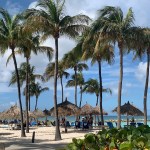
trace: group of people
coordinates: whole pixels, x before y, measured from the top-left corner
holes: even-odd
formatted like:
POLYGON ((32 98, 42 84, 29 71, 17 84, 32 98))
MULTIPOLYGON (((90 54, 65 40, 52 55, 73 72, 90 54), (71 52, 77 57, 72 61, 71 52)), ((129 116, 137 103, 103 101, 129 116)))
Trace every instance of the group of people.
POLYGON ((76 119, 75 126, 77 128, 87 129, 92 128, 93 122, 93 118, 91 114, 90 116, 88 116, 82 117, 82 119, 81 123, 79 118, 76 119))

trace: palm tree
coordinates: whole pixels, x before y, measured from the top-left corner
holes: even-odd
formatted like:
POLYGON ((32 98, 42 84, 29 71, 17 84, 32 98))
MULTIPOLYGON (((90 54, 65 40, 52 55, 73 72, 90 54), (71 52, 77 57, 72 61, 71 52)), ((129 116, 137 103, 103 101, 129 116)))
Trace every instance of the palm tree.
MULTIPOLYGON (((34 52, 32 53, 37 54, 37 52, 44 53, 46 53, 50 61, 51 57, 52 59, 52 55, 53 49, 50 47, 42 46, 38 46, 40 45, 39 40, 39 35, 35 35, 33 36, 29 33, 30 34, 26 34, 24 31, 24 29, 21 30, 22 37, 24 40, 20 43, 18 47, 19 47, 19 50, 15 51, 15 53, 22 54, 24 54, 25 59, 26 57, 26 63, 28 67, 29 65, 29 61, 31 56, 31 52, 34 52)), ((29 133, 29 128, 28 124, 29 120, 28 113, 28 103, 30 98, 28 97, 30 97, 29 92, 29 84, 30 78, 29 73, 29 69, 30 68, 26 67, 26 89, 25 87, 26 91, 25 93, 26 99, 26 128, 27 126, 26 132, 29 133)), ((8 60, 10 59, 12 55, 11 54, 8 60)))
POLYGON ((77 72, 81 72, 84 70, 82 69, 88 70, 88 67, 86 63, 84 63, 80 62, 81 57, 74 49, 68 53, 64 55, 63 60, 66 67, 67 68, 73 68, 75 73, 74 75, 75 77, 75 105, 77 105, 77 72))
POLYGON ((0 22, 0 46, 2 50, 2 51, 0 52, 5 53, 5 50, 9 48, 8 47, 11 49, 14 63, 16 73, 17 81, 18 96, 20 108, 21 126, 21 137, 25 137, 25 133, 23 125, 23 117, 22 104, 21 97, 20 84, 19 80, 20 81, 18 72, 17 63, 15 55, 15 49, 18 45, 21 40, 20 33, 20 29, 22 21, 21 20, 22 18, 20 14, 18 14, 12 17, 7 11, 2 8, 0 8, 0 13, 1 17, 0 22))
MULTIPOLYGON (((130 36, 131 37, 132 37, 134 29, 133 24, 134 18, 133 13, 131 7, 128 11, 126 16, 124 18, 124 15, 121 9, 122 8, 116 7, 107 6, 105 7, 98 12, 100 12, 100 16, 99 17, 95 22, 92 32, 97 33, 95 32, 100 31, 100 39, 102 34, 104 36, 106 37, 112 41, 118 43, 120 59, 120 76, 118 90, 118 107, 117 111, 118 115, 118 120, 117 127, 120 128, 121 122, 121 115, 120 111, 121 101, 122 88, 123 72, 123 56, 125 48, 127 48, 130 36)), ((130 42, 132 42, 131 40, 130 42)), ((99 40, 98 41, 99 43, 99 40)))
MULTIPOLYGON (((20 85, 21 87, 26 80, 26 86, 23 94, 26 96, 26 133, 29 133, 29 124, 28 109, 30 112, 30 94, 29 90, 27 90, 29 87, 31 83, 31 82, 35 82, 35 78, 36 79, 44 80, 42 76, 38 74, 34 74, 35 70, 35 68, 33 65, 31 68, 30 64, 25 63, 27 62, 21 64, 19 69, 18 70, 19 75, 20 79, 20 85), (27 77, 27 73, 29 77, 30 77, 28 81, 27 77)), ((12 74, 12 76, 10 80, 9 86, 15 84, 17 81, 16 77, 16 73, 15 70, 12 74)))
MULTIPOLYGON (((89 79, 89 80, 85 82, 83 87, 82 92, 90 93, 91 94, 95 94, 97 98, 96 103, 96 107, 98 104, 99 95, 100 93, 99 94, 100 89, 100 85, 97 79, 89 79)), ((111 95, 111 92, 112 94, 111 89, 107 88, 108 89, 102 89, 102 92, 110 93, 111 95)))
POLYGON ((131 49, 134 49, 134 54, 135 52, 134 58, 135 60, 138 56, 138 58, 142 59, 142 56, 146 54, 147 58, 147 62, 146 75, 145 85, 144 92, 143 104, 144 106, 144 124, 147 125, 147 97, 148 91, 149 77, 149 73, 150 57, 150 30, 147 28, 140 28, 142 29, 138 29, 137 32, 136 36, 134 36, 134 42, 131 43, 131 49), (142 42, 141 40, 142 38, 142 42))
MULTIPOLYGON (((65 77, 67 79, 68 78, 70 74, 67 72, 65 70, 63 62, 59 61, 58 64, 58 75, 57 73, 58 76, 56 77, 60 78, 60 80, 62 91, 62 103, 64 100, 64 95, 63 97, 64 92, 63 87, 63 77, 65 77)), ((47 66, 46 70, 45 71, 44 76, 46 79, 46 81, 53 77, 54 77, 54 75, 55 63, 49 63, 47 66)))
POLYGON ((35 25, 35 29, 40 29, 40 30, 43 34, 43 39, 45 39, 51 36, 54 38, 55 42, 55 64, 54 83, 54 105, 56 117, 56 127, 55 140, 60 140, 61 138, 58 120, 57 100, 57 83, 58 63, 58 40, 61 35, 66 35, 72 38, 74 38, 80 34, 86 27, 86 24, 90 21, 89 17, 88 17, 84 15, 69 16, 64 14, 65 0, 59 1, 61 0, 38 0, 38 2, 37 6, 38 6, 42 9, 36 10, 34 9, 26 11, 25 15, 28 19, 31 25, 35 25))
MULTIPOLYGON (((29 87, 32 82, 35 82, 36 79, 39 79, 43 81, 44 80, 43 76, 39 74, 35 74, 35 66, 30 66, 30 63, 28 66, 28 73, 30 77, 29 85, 29 87)), ((26 80, 26 77, 27 63, 25 62, 23 63, 22 63, 18 69, 18 71, 20 79, 20 85, 21 87, 26 80)), ((17 83, 16 73, 17 72, 13 71, 12 74, 9 84, 10 85, 8 86, 13 85, 17 83)), ((29 112, 30 110, 30 97, 29 98, 29 112)), ((23 93, 25 95, 27 94, 25 94, 26 92, 26 87, 23 93)), ((30 95, 30 91, 29 94, 30 95)))
POLYGON ((34 95, 36 98, 35 110, 37 110, 37 105, 38 99, 41 93, 42 93, 49 90, 49 88, 47 87, 41 88, 43 87, 41 87, 39 82, 36 83, 32 82, 32 84, 30 86, 30 90, 32 97, 34 95))
POLYGON ((103 112, 102 103, 102 86, 103 88, 102 81, 102 62, 105 61, 109 64, 111 64, 113 61, 114 56, 113 47, 112 45, 106 42, 106 38, 105 41, 105 43, 103 40, 99 41, 99 45, 97 42, 96 49, 94 45, 95 45, 95 39, 92 40, 94 41, 90 43, 89 48, 91 50, 85 50, 82 57, 84 60, 91 59, 91 64, 97 63, 98 64, 99 80, 100 86, 99 90, 101 91, 99 91, 100 97, 100 105, 101 121, 103 125, 104 123, 103 115, 102 110, 103 112))
MULTIPOLYGON (((82 89, 85 82, 84 83, 84 79, 82 73, 78 73, 77 76, 77 84, 80 88, 80 101, 79 106, 81 109, 82 97, 82 89)), ((71 79, 72 78, 70 81, 69 79, 66 85, 66 87, 71 87, 75 86, 75 75, 72 75, 71 79)))

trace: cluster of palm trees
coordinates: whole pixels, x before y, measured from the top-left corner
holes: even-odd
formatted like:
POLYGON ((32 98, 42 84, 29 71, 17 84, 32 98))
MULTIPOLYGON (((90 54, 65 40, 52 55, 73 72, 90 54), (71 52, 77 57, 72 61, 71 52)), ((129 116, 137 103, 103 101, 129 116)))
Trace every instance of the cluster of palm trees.
MULTIPOLYGON (((80 89, 80 102, 79 106, 81 107, 82 99, 82 92, 95 93, 97 98, 96 105, 98 105, 98 98, 100 103, 101 119, 102 123, 104 123, 103 114, 102 112, 103 92, 112 92, 109 88, 103 88, 102 75, 102 62, 105 61, 109 65, 113 64, 115 55, 114 50, 114 46, 117 45, 119 50, 120 62, 120 76, 118 88, 118 128, 120 128, 121 120, 121 116, 120 111, 122 90, 123 72, 123 55, 133 50, 135 55, 134 58, 139 57, 139 58, 146 53, 147 55, 147 68, 144 95, 144 123, 147 124, 147 98, 149 74, 149 67, 150 37, 149 39, 150 32, 149 28, 136 27, 134 24, 134 16, 131 7, 125 16, 120 7, 115 7, 107 6, 100 10, 97 18, 94 22, 87 16, 81 14, 74 16, 65 15, 64 11, 65 5, 65 0, 38 0, 37 5, 38 9, 26 9, 24 12, 13 17, 4 9, 0 7, 0 45, 1 53, 4 54, 8 48, 11 49, 11 54, 8 60, 12 57, 14 62, 15 70, 12 76, 10 83, 11 84, 17 83, 20 108, 21 124, 21 137, 25 136, 23 124, 23 119, 21 95, 20 87, 25 80, 26 86, 24 92, 26 99, 26 111, 28 115, 30 96, 35 95, 38 100, 38 98, 40 91, 49 90, 46 88, 43 90, 38 83, 35 82, 37 78, 47 82, 50 78, 54 78, 54 107, 56 118, 56 125, 55 140, 60 140, 61 136, 59 128, 57 104, 57 80, 59 77, 62 90, 62 103, 64 99, 63 92, 63 77, 68 78, 69 74, 66 69, 71 68, 74 70, 74 75, 71 76, 71 80, 67 82, 67 87, 74 86, 75 88, 75 104, 78 105, 77 96, 77 85, 80 89), (36 54, 41 53, 45 53, 51 61, 54 52, 55 61, 49 63, 43 76, 34 74, 34 67, 31 66, 29 61, 31 57, 31 52, 36 54), (58 61, 58 51, 59 38, 64 35, 77 40, 77 44, 69 53, 65 54, 62 60, 58 61), (98 67, 98 79, 90 79, 85 82, 82 71, 88 69, 88 67, 84 61, 88 60, 90 60, 92 65, 97 63, 98 67), (50 47, 40 46, 40 41, 44 41, 50 37, 54 38, 55 44, 55 49, 50 47), (16 56, 18 54, 23 54, 26 59, 26 63, 23 63, 18 70, 16 56), (38 90, 38 93, 34 92, 38 90)), ((36 103, 35 110, 37 107, 36 103)))

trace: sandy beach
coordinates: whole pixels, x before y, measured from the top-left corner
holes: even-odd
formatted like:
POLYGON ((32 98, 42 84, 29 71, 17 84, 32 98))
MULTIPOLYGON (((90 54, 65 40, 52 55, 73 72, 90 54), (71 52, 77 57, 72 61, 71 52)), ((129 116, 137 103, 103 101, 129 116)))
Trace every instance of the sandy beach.
POLYGON ((28 150, 32 149, 39 150, 56 150, 64 147, 69 143, 71 142, 73 137, 78 138, 83 138, 86 133, 92 132, 94 133, 98 131, 99 130, 76 130, 72 128, 70 128, 68 129, 68 133, 64 133, 64 128, 60 128, 62 140, 58 141, 54 141, 55 133, 55 127, 31 127, 30 129, 30 133, 26 133, 26 137, 20 137, 20 130, 12 130, 5 128, 0 128, 0 142, 2 146, 3 142, 5 146, 5 150, 28 150), (32 143, 32 135, 35 130, 35 143, 32 143))

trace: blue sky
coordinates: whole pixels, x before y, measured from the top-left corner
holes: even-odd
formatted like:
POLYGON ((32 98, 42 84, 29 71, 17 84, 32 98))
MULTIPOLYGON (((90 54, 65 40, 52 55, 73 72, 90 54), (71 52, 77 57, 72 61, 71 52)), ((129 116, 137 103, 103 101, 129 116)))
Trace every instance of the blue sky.
MULTIPOLYGON (((89 1, 91 0, 66 0, 66 8, 65 12, 70 15, 75 15, 81 13, 88 15, 93 19, 96 18, 96 14, 97 10, 102 8, 107 5, 116 6, 120 6, 125 14, 131 6, 135 15, 135 25, 145 27, 149 27, 150 13, 150 1, 148 0, 138 1, 140 0, 128 0, 124 1, 116 0, 103 0, 99 1, 95 0, 89 1)), ((145 76, 146 62, 144 56, 142 61, 137 60, 133 61, 133 54, 124 55, 124 76, 123 81, 122 104, 128 101, 132 103, 142 110, 143 110, 143 98, 144 92, 145 76)), ((112 95, 107 94, 103 94, 103 109, 111 115, 117 115, 111 112, 112 109, 117 106, 117 94, 118 90, 119 70, 119 56, 118 49, 116 46, 115 51, 116 55, 114 64, 110 66, 104 62, 102 68, 103 87, 112 88, 112 95)), ((0 58, 0 94, 0 103, 1 111, 7 108, 16 103, 18 99, 16 86, 8 87, 9 80, 11 76, 11 72, 15 69, 14 68, 12 60, 6 68, 6 60, 10 53, 9 50, 4 56, 0 58)), ((31 8, 35 6, 36 2, 35 0, 0 0, 0 6, 8 10, 11 14, 15 14, 22 11, 27 8, 31 8)), ((53 105, 53 79, 45 84, 42 84, 43 87, 47 85, 50 89, 48 92, 42 93, 40 97, 39 96, 38 107, 40 109, 51 108, 53 105)), ((44 55, 40 54, 37 56, 32 55, 31 62, 32 65, 36 66, 36 72, 42 74, 44 71, 48 63, 48 59, 44 55)), ((75 45, 75 41, 65 38, 67 37, 61 37, 59 43, 59 59, 61 59, 65 53, 72 49, 75 45)), ((90 78, 98 78, 98 69, 97 64, 91 67, 89 62, 88 62, 90 69, 84 72, 85 81, 90 78)), ((88 103, 95 107, 96 99, 96 95, 83 94, 83 104, 88 103)), ((64 95, 72 102, 74 102, 74 88, 65 88, 65 92, 64 95)), ((54 47, 54 43, 53 39, 49 39, 42 44, 53 47, 54 47)), ((58 82, 58 103, 61 102, 61 93, 60 82, 58 82)), ((24 58, 20 56, 17 56, 17 60, 18 64, 24 61, 24 58)), ((150 95, 148 92, 148 113, 150 116, 150 108, 149 110, 150 102, 150 95)), ((35 101, 34 96, 31 100, 31 108, 34 109, 35 101)), ((25 103, 24 101, 25 97, 22 97, 23 107, 25 103)), ((78 91, 78 93, 78 103, 80 96, 78 91)), ((64 79, 64 86, 67 80, 64 79)), ((73 73, 73 71, 71 70, 68 72, 73 73)))

